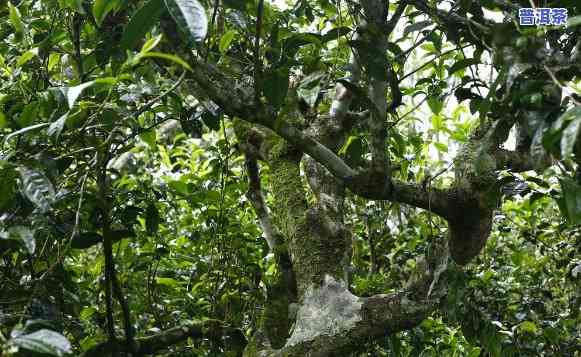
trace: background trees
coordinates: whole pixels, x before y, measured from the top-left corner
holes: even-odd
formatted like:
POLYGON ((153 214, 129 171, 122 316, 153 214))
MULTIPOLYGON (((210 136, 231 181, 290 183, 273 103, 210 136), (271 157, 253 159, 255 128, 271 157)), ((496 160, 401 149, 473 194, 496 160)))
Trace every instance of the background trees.
POLYGON ((575 355, 579 349, 580 218, 578 161, 580 40, 578 5, 571 0, 549 5, 568 9, 569 24, 557 27, 520 27, 516 15, 519 8, 531 5, 524 1, 297 1, 286 5, 260 1, 98 1, 1 1, 0 50, 0 125, 2 129, 0 220, 2 349, 4 354, 166 355, 360 355, 575 355))

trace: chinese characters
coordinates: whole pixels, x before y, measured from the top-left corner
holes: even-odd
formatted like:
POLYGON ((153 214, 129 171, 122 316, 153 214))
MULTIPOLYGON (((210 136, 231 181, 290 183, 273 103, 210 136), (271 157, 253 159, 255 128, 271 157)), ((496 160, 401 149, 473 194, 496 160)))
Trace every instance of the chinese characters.
POLYGON ((519 11, 519 21, 520 25, 524 26, 545 25, 566 25, 568 16, 567 9, 565 8, 520 8, 519 11))

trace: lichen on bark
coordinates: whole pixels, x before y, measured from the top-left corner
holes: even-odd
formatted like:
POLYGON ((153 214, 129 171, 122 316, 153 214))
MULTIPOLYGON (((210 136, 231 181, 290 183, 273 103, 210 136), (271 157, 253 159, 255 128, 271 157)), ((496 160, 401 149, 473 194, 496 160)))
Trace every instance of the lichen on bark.
POLYGON ((310 286, 305 293, 304 298, 299 308, 294 329, 285 346, 292 346, 304 341, 311 340, 322 334, 333 336, 353 328, 362 318, 361 311, 362 303, 361 299, 351 293, 347 288, 345 283, 330 276, 326 275, 322 286, 310 286))

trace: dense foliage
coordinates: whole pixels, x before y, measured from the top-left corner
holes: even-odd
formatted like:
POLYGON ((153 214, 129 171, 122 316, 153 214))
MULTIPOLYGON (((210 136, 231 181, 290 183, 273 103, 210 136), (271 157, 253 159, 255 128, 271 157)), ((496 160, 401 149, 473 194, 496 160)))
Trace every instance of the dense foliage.
POLYGON ((399 0, 301 0, 275 3, 261 0, 0 0, 0 233, 0 355, 65 355, 256 356, 260 355, 487 356, 581 356, 581 68, 581 7, 576 0, 550 1, 549 6, 568 9, 568 26, 518 26, 518 8, 532 6, 528 0, 399 0))

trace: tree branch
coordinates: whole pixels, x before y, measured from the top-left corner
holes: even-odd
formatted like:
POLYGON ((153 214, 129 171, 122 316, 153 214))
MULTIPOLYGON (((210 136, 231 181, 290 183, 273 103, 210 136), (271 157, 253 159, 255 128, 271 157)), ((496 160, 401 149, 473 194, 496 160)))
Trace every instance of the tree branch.
POLYGON ((262 24, 264 8, 264 0, 259 0, 257 10, 257 16, 255 33, 254 54, 254 80, 255 100, 258 102, 260 98, 260 89, 262 84, 261 80, 262 76, 262 62, 260 56, 260 40, 262 28, 262 24))
POLYGON ((371 171, 387 180, 389 173, 389 158, 386 145, 387 137, 386 121, 387 117, 387 105, 388 71, 389 65, 385 56, 387 49, 387 38, 390 34, 384 32, 388 27, 387 17, 388 7, 382 0, 362 0, 361 4, 363 8, 363 18, 359 23, 362 33, 362 41, 376 53, 381 55, 379 57, 360 54, 360 58, 364 59, 362 64, 366 68, 369 79, 369 96, 374 107, 368 120, 368 127, 370 135, 370 147, 372 156, 371 171))
POLYGON ((407 7, 409 0, 401 0, 396 9, 394 13, 387 24, 386 25, 386 34, 389 35, 392 33, 404 12, 406 7, 407 7))
POLYGON ((401 183, 371 176, 369 172, 359 173, 353 169, 331 150, 316 140, 280 118, 276 119, 274 111, 268 107, 261 104, 254 103, 251 95, 238 86, 232 87, 231 81, 213 67, 194 60, 192 63, 193 77, 199 87, 199 95, 205 95, 218 104, 230 117, 238 117, 250 123, 261 125, 272 130, 295 147, 300 149, 325 167, 336 177, 344 181, 348 188, 355 193, 366 198, 392 200, 426 209, 431 209, 435 213, 443 216, 447 210, 447 192, 434 189, 430 195, 418 185, 401 183))
POLYGON ((439 21, 444 28, 448 36, 452 39, 458 39, 461 30, 470 42, 488 47, 484 42, 484 38, 487 38, 491 32, 490 27, 494 24, 484 19, 478 19, 485 22, 484 24, 451 12, 448 12, 434 8, 428 5, 426 0, 410 0, 411 3, 420 11, 426 14, 431 18, 439 21))
POLYGON ((360 298, 350 293, 343 284, 327 276, 321 288, 313 288, 309 290, 298 312, 294 331, 284 347, 278 350, 270 349, 260 351, 260 356, 324 356, 347 355, 364 341, 409 329, 416 326, 434 311, 442 297, 446 295, 447 285, 446 273, 450 269, 448 249, 445 239, 439 239, 431 244, 427 251, 426 256, 417 263, 417 276, 402 291, 391 294, 381 294, 366 298, 360 298))
MULTIPOLYGON (((190 338, 198 339, 207 338, 215 340, 219 340, 223 337, 227 337, 238 342, 237 350, 242 351, 246 344, 246 340, 240 330, 224 326, 221 321, 213 320, 190 322, 180 326, 175 327, 154 335, 135 339, 135 352, 137 356, 149 355, 184 341, 190 338)), ((96 345, 84 352, 83 357, 96 357, 113 356, 117 355, 121 352, 130 352, 127 345, 116 342, 107 341, 96 345)))
POLYGON ((115 272, 115 266, 112 249, 112 244, 109 212, 110 213, 108 196, 109 188, 108 175, 107 177, 108 151, 109 147, 107 147, 105 153, 99 153, 98 158, 98 175, 97 179, 98 195, 98 202, 101 213, 101 221, 103 237, 103 252, 105 259, 104 276, 105 274, 105 291, 106 313, 107 322, 106 326, 108 338, 111 343, 115 343, 116 339, 113 312, 113 293, 112 289, 115 272))
POLYGON ((551 164, 550 158, 546 157, 541 159, 535 158, 528 152, 513 151, 502 149, 497 149, 494 154, 496 161, 498 170, 509 169, 514 172, 522 172, 532 170, 548 168, 551 164))
POLYGON ((266 240, 271 251, 274 251, 280 243, 279 240, 278 235, 271 221, 264 198, 262 191, 259 169, 257 157, 258 157, 258 148, 249 143, 242 143, 241 148, 245 155, 245 164, 248 180, 248 191, 246 195, 251 203, 258 218, 266 240))

